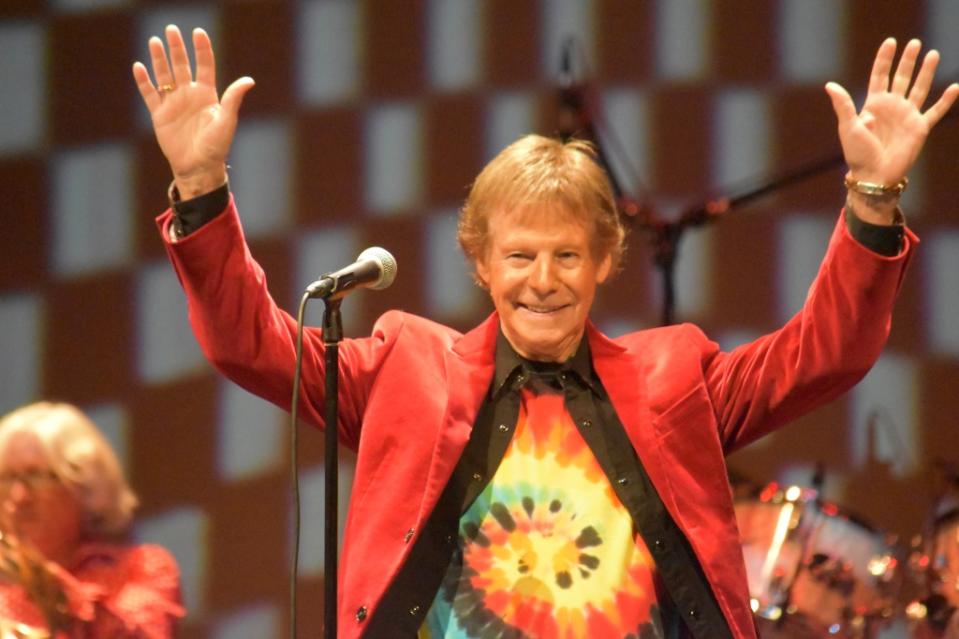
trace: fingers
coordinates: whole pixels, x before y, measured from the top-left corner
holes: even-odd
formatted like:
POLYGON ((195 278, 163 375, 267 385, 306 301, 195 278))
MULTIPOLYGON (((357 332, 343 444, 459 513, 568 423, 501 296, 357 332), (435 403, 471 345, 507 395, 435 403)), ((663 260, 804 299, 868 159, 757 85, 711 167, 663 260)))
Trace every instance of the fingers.
POLYGON ((889 76, 892 65, 893 58, 896 50, 896 39, 889 37, 881 45, 876 55, 870 77, 868 89, 869 93, 887 92, 889 85, 889 76))
POLYGON ((178 28, 174 25, 168 25, 165 32, 169 49, 174 84, 187 85, 192 82, 192 74, 185 44, 178 28))
POLYGON ((949 110, 959 97, 959 84, 954 83, 947 88, 937 102, 928 109, 923 115, 931 129, 949 110))
POLYGON ((909 100, 917 109, 921 109, 931 87, 934 75, 940 58, 939 53, 935 50, 931 50, 926 55, 915 82, 912 89, 909 94, 909 100))
POLYGON ((204 30, 200 28, 196 28, 193 32, 193 42, 196 59, 196 81, 201 84, 205 84, 215 88, 215 60, 212 45, 209 37, 204 30))
POLYGON ((139 62, 135 62, 132 69, 134 78, 140 93, 149 111, 152 113, 154 109, 160 105, 161 101, 161 97, 150 78, 149 74, 145 66, 139 62))
POLYGON ((255 84, 252 78, 248 77, 242 77, 233 82, 224 92, 221 99, 221 107, 228 113, 234 117, 237 117, 240 106, 245 95, 255 84))
POLYGON ((830 82, 825 85, 825 89, 830 98, 840 127, 853 120, 857 117, 856 109, 853 100, 846 90, 840 85, 834 82, 830 82))
POLYGON ((905 96, 911 83, 916 61, 921 45, 919 39, 912 39, 907 44, 904 49, 894 76, 890 90, 893 93, 900 95, 905 96))
POLYGON ((154 36, 149 39, 148 44, 153 72, 154 78, 158 87, 166 85, 173 85, 175 81, 167 59, 163 43, 158 37, 154 36))

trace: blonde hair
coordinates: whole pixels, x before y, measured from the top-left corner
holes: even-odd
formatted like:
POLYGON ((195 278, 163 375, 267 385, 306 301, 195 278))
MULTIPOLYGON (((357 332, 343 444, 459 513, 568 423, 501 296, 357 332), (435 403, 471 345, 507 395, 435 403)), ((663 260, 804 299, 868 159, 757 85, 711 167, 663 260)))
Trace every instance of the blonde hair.
POLYGON ((613 273, 619 268, 625 245, 625 232, 618 214, 615 198, 607 175, 598 162, 594 147, 587 141, 574 139, 564 143, 557 139, 531 134, 521 138, 507 147, 485 166, 474 182, 460 215, 458 226, 458 241, 467 258, 474 264, 485 257, 488 249, 490 216, 496 212, 541 211, 547 209, 561 218, 571 219, 585 225, 590 234, 593 257, 602 258, 609 254, 613 273))
MULTIPOLYGON (((38 402, 17 409, 0 419, 0 460, 5 458, 3 452, 13 436, 20 433, 32 435, 41 445, 52 471, 76 497, 83 513, 83 533, 90 539, 105 538, 121 534, 127 530, 138 501, 125 479, 117 457, 106 439, 88 417, 75 406, 64 403, 38 402)), ((0 474, 5 471, 0 461, 0 474)))

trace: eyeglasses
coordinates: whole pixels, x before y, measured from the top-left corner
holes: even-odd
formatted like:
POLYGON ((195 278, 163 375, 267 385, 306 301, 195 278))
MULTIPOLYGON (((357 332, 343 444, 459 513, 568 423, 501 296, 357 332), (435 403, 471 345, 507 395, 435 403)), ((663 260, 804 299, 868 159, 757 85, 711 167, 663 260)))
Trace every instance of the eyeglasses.
POLYGON ((4 494, 8 494, 16 483, 21 483, 31 492, 44 489, 59 481, 58 475, 51 470, 47 469, 33 469, 18 473, 10 473, 0 474, 0 493, 4 494))

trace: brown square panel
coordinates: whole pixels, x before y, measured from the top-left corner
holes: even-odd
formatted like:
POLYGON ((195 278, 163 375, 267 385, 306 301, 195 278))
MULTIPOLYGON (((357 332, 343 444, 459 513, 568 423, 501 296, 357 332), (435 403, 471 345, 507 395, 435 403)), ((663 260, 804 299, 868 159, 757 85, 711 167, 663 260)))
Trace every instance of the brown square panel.
POLYGON ((493 0, 486 5, 486 67, 488 71, 487 80, 496 87, 513 87, 537 81, 539 75, 539 66, 540 56, 539 5, 535 2, 517 2, 513 0, 493 0))
POLYGON ((897 39, 900 49, 909 39, 920 36, 924 31, 925 12, 921 3, 905 2, 876 2, 872 0, 854 0, 850 5, 848 11, 848 26, 845 39, 850 49, 850 55, 846 70, 846 87, 850 92, 865 90, 876 52, 886 37, 891 36, 897 39))
POLYGON ((597 27, 598 66, 595 79, 611 83, 636 83, 650 78, 653 67, 653 45, 655 36, 653 25, 655 5, 649 0, 636 0, 629 2, 622 2, 618 0, 602 0, 599 5, 597 27))
POLYGON ((261 266, 266 274, 269 293, 280 307, 284 307, 294 316, 296 310, 286 305, 294 299, 290 287, 291 278, 290 267, 290 259, 293 249, 285 237, 273 238, 252 239, 248 241, 251 254, 261 266))
POLYGON ((190 503, 204 506, 215 498, 208 489, 217 483, 216 455, 218 376, 211 371, 191 376, 185 376, 164 384, 134 389, 130 396, 131 480, 141 498, 143 515, 190 503))
POLYGON ((154 219, 168 207, 167 190, 172 179, 170 167, 162 153, 152 132, 146 132, 138 135, 134 143, 135 152, 134 169, 135 181, 134 190, 135 196, 134 203, 135 209, 131 214, 135 216, 134 225, 136 255, 141 259, 157 259, 165 256, 165 249, 154 219))
POLYGON ((426 19, 423 0, 380 0, 374 3, 364 4, 365 36, 367 43, 364 61, 367 93, 378 98, 393 98, 410 96, 421 91, 424 85, 426 48, 424 31, 426 19))
POLYGON ((34 158, 17 158, 0 161, 0 199, 4 204, 4 230, 0 235, 0 290, 33 288, 42 284, 45 278, 46 256, 46 245, 49 223, 47 182, 44 162, 34 158))
POLYGON ((427 119, 427 150, 428 173, 426 177, 430 204, 459 207, 465 199, 473 180, 481 169, 483 142, 483 108, 474 95, 461 94, 446 96, 438 96, 430 101, 427 119))
POLYGON ((131 107, 136 89, 130 73, 130 65, 123 60, 134 50, 135 19, 131 14, 117 11, 98 11, 79 15, 65 14, 54 20, 50 35, 51 49, 50 72, 52 132, 55 144, 76 144, 129 135, 134 130, 135 123, 131 107))
POLYGON ((0 0, 0 19, 15 18, 25 18, 42 16, 46 10, 46 0, 0 0))
POLYGON ((302 224, 329 223, 333 221, 354 221, 361 213, 363 204, 361 186, 363 171, 363 142, 361 112, 350 109, 329 109, 299 115, 295 123, 296 165, 297 174, 295 180, 298 190, 296 203, 295 222, 302 224))
POLYGON ((223 39, 221 60, 218 71, 220 90, 224 89, 239 76, 252 76, 256 82, 256 87, 243 99, 242 118, 252 115, 271 114, 291 108, 295 94, 293 78, 294 69, 293 50, 296 40, 296 34, 293 15, 294 3, 273 1, 231 2, 222 4, 221 16, 223 39))
POLYGON ((698 87, 676 87, 661 90, 650 96, 651 157, 655 158, 651 188, 665 195, 687 195, 692 190, 699 189, 708 182, 709 155, 711 151, 711 114, 712 92, 698 87))
POLYGON ((385 247, 395 256, 398 266, 398 275, 394 284, 389 288, 363 297, 363 309, 366 320, 371 322, 389 309, 400 309, 423 315, 425 307, 425 299, 422 293, 426 280, 424 276, 426 266, 423 246, 425 242, 424 218, 411 215, 393 217, 378 219, 365 227, 362 236, 365 241, 364 245, 376 245, 385 247))
POLYGON ((130 386, 134 353, 132 338, 133 307, 130 301, 132 292, 128 274, 112 272, 54 284, 48 288, 48 311, 44 336, 45 352, 43 393, 47 396, 66 399, 79 404, 95 403, 125 393, 130 386))
POLYGON ((808 177, 778 188, 776 192, 784 206, 840 208, 844 199, 843 176, 846 170, 838 137, 836 119, 825 91, 819 85, 785 89, 777 93, 771 107, 772 123, 773 173, 769 177, 785 178, 807 173, 808 177))
POLYGON ((770 80, 775 70, 775 62, 777 58, 777 46, 776 3, 766 2, 743 3, 727 2, 713 3, 714 12, 711 27, 712 48, 715 58, 712 62, 713 80, 726 82, 758 84, 770 80))
MULTIPOLYGON (((288 502, 289 492, 287 474, 271 474, 213 489, 215 504, 211 507, 210 570, 207 595, 210 605, 218 609, 236 608, 260 599, 272 599, 279 595, 279 602, 287 591, 289 560, 288 523, 290 519, 288 502)), ((319 539, 302 539, 300 545, 320 543, 319 539)))
POLYGON ((739 327, 762 332, 775 329, 778 321, 775 292, 777 288, 778 242, 776 209, 754 206, 741 209, 719 220, 712 228, 711 244, 716 259, 706 266, 708 275, 704 285, 714 287, 709 293, 713 310, 709 317, 720 327, 739 327))
MULTIPOLYGON (((923 217, 931 223, 945 225, 959 225, 959 206, 956 206, 956 185, 959 185, 959 162, 956 157, 959 146, 959 106, 954 105, 949 113, 932 131, 925 147, 922 152, 921 165, 925 171, 923 184, 925 196, 925 200, 922 204, 923 217)), ((943 88, 941 84, 930 93, 929 102, 933 103, 941 94, 943 88)))

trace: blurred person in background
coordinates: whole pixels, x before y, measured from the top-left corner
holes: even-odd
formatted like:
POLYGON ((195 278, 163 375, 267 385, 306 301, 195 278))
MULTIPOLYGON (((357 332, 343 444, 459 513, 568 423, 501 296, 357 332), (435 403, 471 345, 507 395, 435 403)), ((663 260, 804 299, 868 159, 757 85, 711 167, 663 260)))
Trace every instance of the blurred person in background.
POLYGON ((127 483, 115 453, 103 435, 83 412, 70 404, 41 402, 19 408, 0 419, 0 637, 135 638, 161 639, 173 636, 176 619, 185 614, 180 602, 179 571, 172 554, 157 545, 130 545, 123 542, 138 500, 127 483))

